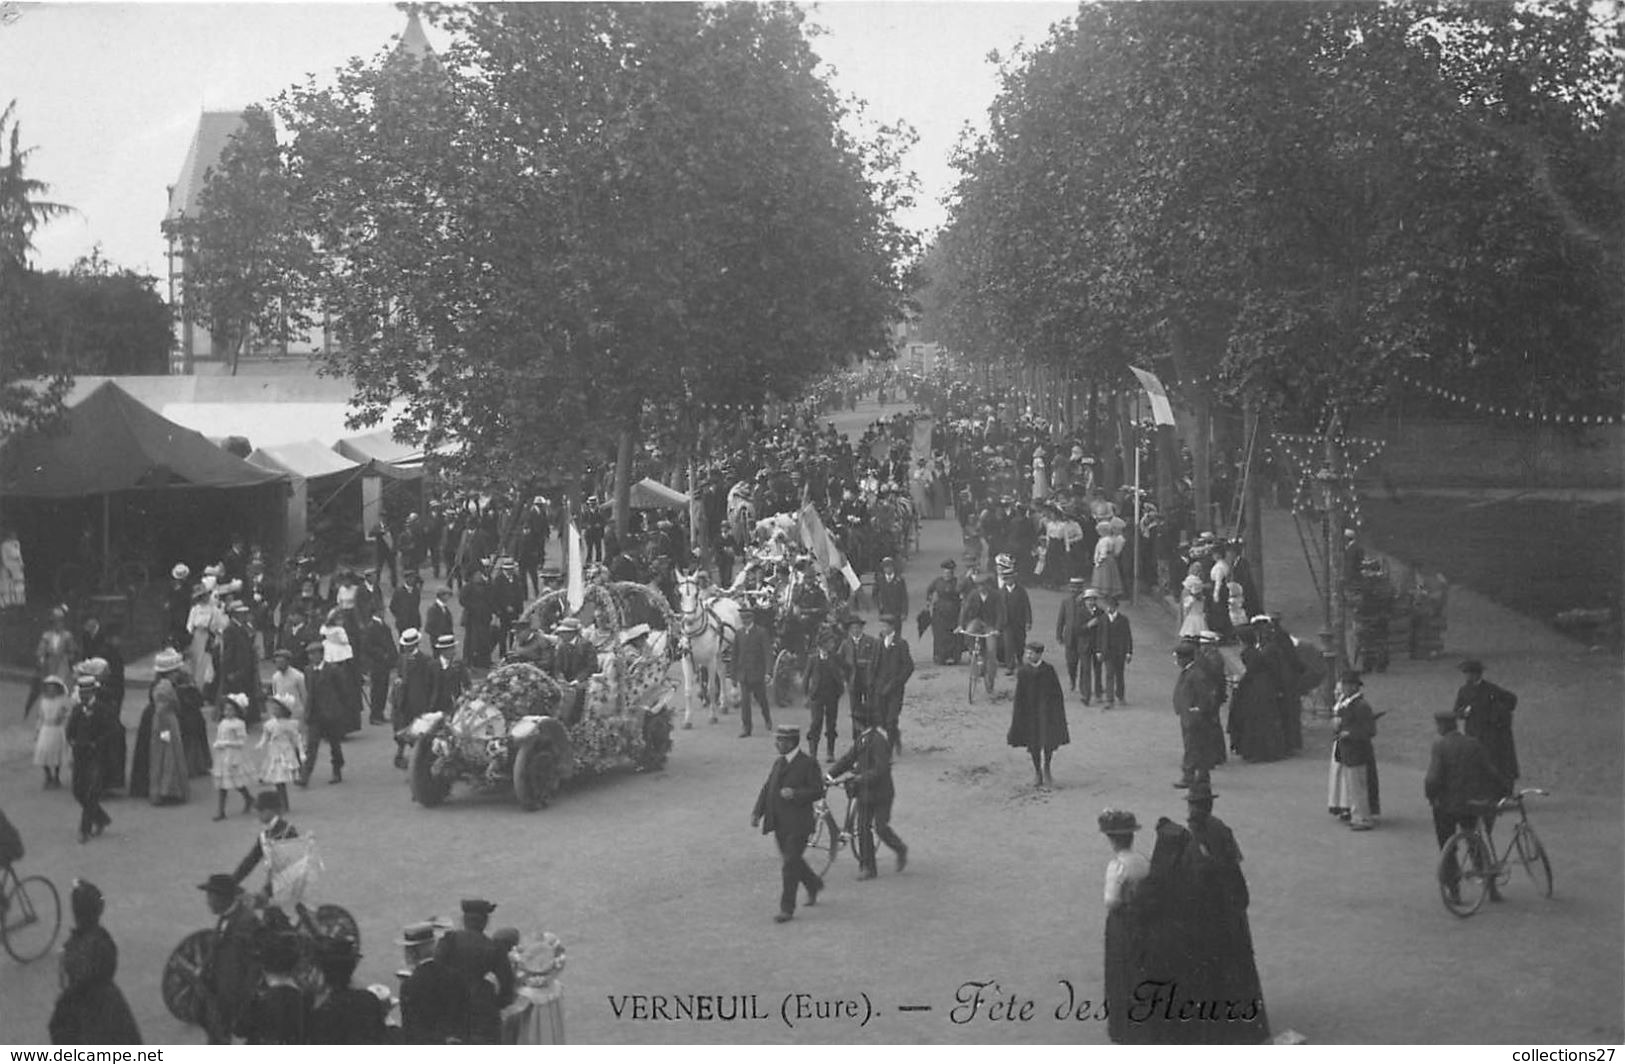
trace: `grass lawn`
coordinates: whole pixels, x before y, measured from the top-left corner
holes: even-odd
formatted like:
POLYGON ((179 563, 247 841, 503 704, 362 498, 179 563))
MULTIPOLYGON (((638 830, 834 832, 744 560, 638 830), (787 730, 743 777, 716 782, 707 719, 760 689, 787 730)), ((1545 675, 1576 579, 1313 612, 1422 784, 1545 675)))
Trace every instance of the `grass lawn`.
POLYGON ((1452 584, 1464 585, 1502 605, 1550 624, 1565 609, 1619 608, 1625 562, 1625 532, 1622 528, 1622 508, 1616 503, 1528 500, 1495 501, 1407 494, 1398 501, 1376 498, 1362 500, 1369 538, 1381 550, 1418 566, 1440 570, 1452 584))

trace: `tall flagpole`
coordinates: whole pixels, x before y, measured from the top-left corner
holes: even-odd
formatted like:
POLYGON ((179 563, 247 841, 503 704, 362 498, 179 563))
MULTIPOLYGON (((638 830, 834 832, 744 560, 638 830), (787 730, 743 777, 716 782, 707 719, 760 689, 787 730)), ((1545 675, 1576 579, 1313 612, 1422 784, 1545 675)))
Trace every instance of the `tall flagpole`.
POLYGON ((1140 579, 1143 542, 1140 535, 1141 523, 1141 496, 1142 428, 1139 416, 1139 395, 1136 391, 1134 405, 1135 422, 1133 435, 1135 452, 1134 471, 1134 481, 1133 540, 1135 548, 1133 554, 1133 580, 1130 591, 1130 602, 1136 604, 1140 579))

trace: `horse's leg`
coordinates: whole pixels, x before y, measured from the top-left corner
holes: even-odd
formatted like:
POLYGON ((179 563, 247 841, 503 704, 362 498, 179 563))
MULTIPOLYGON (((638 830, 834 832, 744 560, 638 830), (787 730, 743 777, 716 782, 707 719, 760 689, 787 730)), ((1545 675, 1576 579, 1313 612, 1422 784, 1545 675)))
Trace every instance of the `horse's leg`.
POLYGON ((684 700, 683 727, 686 731, 692 728, 691 717, 691 698, 694 682, 694 667, 690 657, 686 652, 682 654, 682 666, 684 690, 684 700))

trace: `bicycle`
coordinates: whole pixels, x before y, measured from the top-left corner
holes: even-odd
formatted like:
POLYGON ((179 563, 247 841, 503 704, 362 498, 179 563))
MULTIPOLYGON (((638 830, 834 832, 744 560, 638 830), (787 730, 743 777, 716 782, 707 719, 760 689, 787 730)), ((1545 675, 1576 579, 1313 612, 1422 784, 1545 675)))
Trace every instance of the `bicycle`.
POLYGON ((1482 905, 1491 887, 1504 885, 1511 878, 1511 862, 1515 854, 1543 897, 1552 896, 1553 880, 1549 857, 1527 817, 1525 798, 1530 795, 1547 796, 1549 792, 1538 788, 1528 788, 1494 802, 1473 803, 1483 808, 1471 828, 1458 828, 1442 847, 1438 870, 1440 893, 1446 908, 1456 916, 1464 918, 1474 915, 1482 905), (1492 839, 1485 825, 1484 812, 1517 810, 1518 816, 1503 851, 1497 857, 1492 839))
POLYGON ((61 906, 57 888, 48 878, 38 875, 19 877, 13 864, 0 865, 0 947, 18 962, 27 963, 42 957, 52 949, 61 927, 61 906))
POLYGON ((955 634, 968 639, 970 653, 968 687, 968 701, 974 703, 978 680, 985 688, 986 694, 990 697, 994 694, 995 678, 998 667, 996 657, 991 644, 998 634, 993 632, 956 629, 955 634))
POLYGON ((815 873, 821 877, 828 871, 843 846, 855 851, 856 789, 849 777, 839 780, 831 779, 826 782, 826 794, 814 804, 816 827, 808 849, 817 853, 808 863, 814 867, 815 873), (838 783, 845 784, 846 806, 843 819, 838 824, 828 803, 827 788, 838 783))

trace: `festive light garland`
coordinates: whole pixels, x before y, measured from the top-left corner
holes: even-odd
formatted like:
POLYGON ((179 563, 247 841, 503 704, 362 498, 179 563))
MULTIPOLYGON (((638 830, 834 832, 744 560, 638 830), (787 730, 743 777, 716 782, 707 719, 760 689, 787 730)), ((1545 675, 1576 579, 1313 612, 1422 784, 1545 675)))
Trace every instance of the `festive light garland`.
POLYGON ((1465 394, 1426 383, 1401 372, 1396 372, 1395 376, 1402 382, 1437 398, 1441 398, 1463 406, 1470 406, 1477 412, 1495 416, 1542 423, 1592 425, 1613 425, 1625 422, 1625 414, 1602 415, 1559 413, 1552 413, 1502 404, 1481 402, 1465 394))
MULTIPOLYGON (((1264 444, 1265 459, 1284 458, 1297 472, 1292 510, 1299 513, 1313 513, 1322 510, 1314 496, 1315 487, 1321 482, 1319 473, 1326 463, 1325 454, 1328 441, 1325 435, 1273 433, 1273 441, 1264 444)), ((1335 485, 1335 504, 1343 510, 1347 524, 1357 529, 1363 528, 1363 516, 1359 496, 1354 484, 1354 474, 1382 453, 1386 441, 1345 435, 1332 437, 1331 444, 1337 449, 1339 470, 1335 485)))

